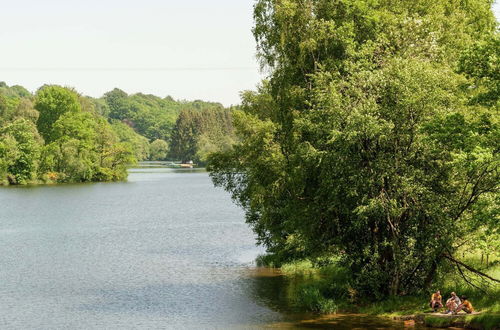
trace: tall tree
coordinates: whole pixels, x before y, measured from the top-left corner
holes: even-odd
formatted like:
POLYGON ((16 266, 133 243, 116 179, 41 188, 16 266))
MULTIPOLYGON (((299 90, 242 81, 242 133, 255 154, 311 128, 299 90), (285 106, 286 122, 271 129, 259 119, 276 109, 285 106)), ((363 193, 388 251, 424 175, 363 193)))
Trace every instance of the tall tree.
POLYGON ((342 263, 353 272, 352 283, 357 289, 379 297, 417 290, 426 286, 434 277, 437 266, 451 257, 464 232, 476 228, 476 202, 488 203, 499 188, 499 153, 494 141, 499 129, 497 119, 483 120, 468 105, 467 94, 462 88, 465 78, 455 71, 460 53, 475 41, 487 38, 493 34, 496 24, 488 1, 418 0, 414 1, 310 0, 258 0, 254 6, 255 34, 261 66, 269 72, 269 79, 263 83, 258 92, 243 94, 243 110, 235 114, 235 124, 240 142, 231 151, 213 154, 210 167, 214 183, 225 187, 246 210, 247 220, 268 250, 284 259, 338 255, 342 263))
MULTIPOLYGON (((41 139, 33 123, 21 118, 16 120, 0 129, 0 141, 2 145, 0 145, 0 172, 3 163, 4 164, 3 175, 8 174, 10 183, 15 184, 25 184, 36 180, 39 161, 41 143, 41 139)), ((0 181, 4 181, 5 177, 2 177, 0 181)))
POLYGON ((39 111, 39 116, 37 123, 38 131, 47 142, 51 142, 54 138, 52 131, 53 124, 58 120, 60 116, 68 112, 77 112, 81 111, 81 107, 78 95, 70 89, 54 85, 47 85, 42 87, 37 91, 35 101, 35 109, 39 111))

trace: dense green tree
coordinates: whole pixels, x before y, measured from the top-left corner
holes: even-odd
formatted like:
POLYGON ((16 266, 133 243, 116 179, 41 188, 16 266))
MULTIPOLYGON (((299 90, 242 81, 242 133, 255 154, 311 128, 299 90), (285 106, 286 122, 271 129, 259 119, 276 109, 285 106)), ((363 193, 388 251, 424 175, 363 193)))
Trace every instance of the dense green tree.
POLYGON ((39 162, 41 139, 34 124, 24 119, 18 119, 0 129, 0 174, 4 177, 0 177, 0 181, 4 181, 6 175, 11 184, 25 184, 36 180, 37 171, 39 162))
POLYGON ((121 142, 128 144, 133 152, 135 157, 137 161, 141 161, 149 159, 150 153, 150 145, 148 139, 140 135, 134 131, 131 127, 124 123, 120 122, 113 122, 112 127, 113 130, 121 142))
POLYGON ((462 89, 467 79, 454 71, 461 52, 477 41, 492 35, 496 24, 488 1, 457 2, 453 0, 428 1, 296 0, 258 0, 255 5, 255 34, 261 66, 269 72, 269 80, 264 82, 257 93, 244 92, 242 110, 234 114, 239 142, 229 151, 212 154, 210 169, 215 184, 225 187, 246 211, 247 220, 269 252, 283 259, 337 255, 352 274, 352 286, 375 297, 407 293, 429 286, 440 264, 454 259, 453 252, 468 231, 477 230, 479 215, 475 205, 492 203, 499 187, 498 119, 489 109, 468 106, 468 92, 462 89))
POLYGON ((36 123, 38 116, 38 112, 33 108, 32 95, 27 90, 20 86, 8 86, 4 83, 3 87, 0 87, 0 124, 10 122, 18 118, 24 118, 36 123))
POLYGON ((0 137, 0 185, 12 183, 16 183, 15 176, 9 173, 9 171, 19 156, 19 151, 16 139, 9 134, 2 134, 0 137))
POLYGON ((104 99, 100 98, 101 99, 92 99, 92 101, 94 104, 95 113, 96 113, 99 115, 105 117, 103 118, 108 118, 110 113, 110 108, 108 104, 104 99))
POLYGON ((44 148, 43 167, 46 172, 54 173, 58 181, 68 182, 101 181, 118 180, 126 177, 126 165, 133 163, 132 151, 129 147, 118 142, 118 138, 106 120, 99 118, 88 112, 69 112, 62 115, 55 123, 52 128, 53 141, 44 148))
POLYGON ((111 91, 106 93, 103 97, 107 104, 109 108, 109 114, 110 118, 119 120, 123 120, 131 117, 130 105, 129 105, 127 93, 117 88, 116 88, 111 91))
POLYGON ((95 121, 91 114, 84 112, 69 112, 60 116, 51 129, 52 142, 46 146, 47 151, 45 154, 44 169, 50 172, 57 173, 57 178, 59 181, 68 182, 90 181, 95 174, 96 166, 98 161, 96 153, 92 152, 96 138, 95 121))
POLYGON ((488 106, 495 106, 500 110, 500 35, 497 33, 488 38, 478 42, 469 47, 460 58, 459 67, 460 71, 466 74, 471 80, 470 88, 475 90, 475 95, 471 102, 482 104, 488 106))
POLYGON ((137 160, 135 156, 133 148, 129 144, 121 142, 118 136, 113 129, 105 119, 101 117, 96 117, 96 134, 95 149, 99 156, 99 159, 96 174, 93 179, 96 181, 112 181, 122 180, 127 177, 127 166, 135 164, 137 160))
POLYGON ((5 120, 7 116, 7 112, 8 108, 7 106, 7 102, 4 96, 0 94, 0 118, 1 120, 5 120))
POLYGON ((19 102, 19 103, 14 113, 14 117, 20 118, 24 118, 36 124, 38 120, 39 116, 39 112, 35 109, 33 103, 30 98, 22 98, 19 102))
POLYGON ((184 161, 189 161, 194 160, 197 150, 197 138, 200 134, 200 128, 198 124, 198 119, 197 112, 191 109, 187 109, 180 112, 179 117, 178 117, 172 134, 171 143, 171 149, 170 149, 172 157, 184 161))
POLYGON ((158 139, 154 141, 153 141, 150 146, 150 160, 165 160, 167 156, 169 149, 168 143, 167 142, 163 140, 158 139))
POLYGON ((0 94, 1 94, 9 98, 29 98, 32 96, 30 92, 23 87, 18 85, 10 86, 10 87, 4 82, 0 82, 0 94))
POLYGON ((185 161, 192 161, 204 163, 209 153, 227 149, 233 142, 234 136, 232 120, 232 110, 226 109, 220 109, 208 108, 201 110, 185 109, 179 114, 172 134, 170 155, 174 158, 185 161))
POLYGON ((68 112, 77 112, 81 111, 81 105, 79 101, 79 96, 74 91, 60 86, 52 85, 47 85, 42 87, 37 91, 35 101, 35 109, 39 111, 39 117, 37 123, 37 127, 39 132, 47 142, 51 142, 54 138, 52 131, 52 125, 58 120, 60 116, 68 112))
POLYGON ((27 89, 19 85, 14 85, 9 88, 19 97, 22 98, 30 98, 32 95, 27 89))

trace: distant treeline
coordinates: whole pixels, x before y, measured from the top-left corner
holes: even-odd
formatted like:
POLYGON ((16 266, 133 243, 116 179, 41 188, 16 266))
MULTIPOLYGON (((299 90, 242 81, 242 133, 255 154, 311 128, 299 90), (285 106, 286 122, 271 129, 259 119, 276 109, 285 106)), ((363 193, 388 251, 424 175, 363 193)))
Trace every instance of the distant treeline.
POLYGON ((203 165, 209 152, 227 149, 234 142, 231 109, 224 108, 220 103, 198 101, 177 101, 169 96, 164 98, 140 93, 129 95, 117 88, 98 98, 83 96, 73 89, 54 85, 43 85, 34 95, 21 86, 10 86, 0 81, 0 184, 15 184, 65 182, 103 181, 120 180, 126 178, 126 166, 142 160, 160 160, 169 159, 194 162, 203 165))

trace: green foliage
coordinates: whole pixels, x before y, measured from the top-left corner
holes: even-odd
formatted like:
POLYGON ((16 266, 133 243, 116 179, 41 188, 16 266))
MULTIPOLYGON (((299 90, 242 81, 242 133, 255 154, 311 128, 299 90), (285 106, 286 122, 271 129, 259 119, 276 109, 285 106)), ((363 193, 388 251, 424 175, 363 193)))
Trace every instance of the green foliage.
POLYGON ((0 185, 4 184, 8 184, 7 180, 9 179, 14 183, 14 176, 10 177, 9 171, 11 167, 15 161, 18 157, 19 153, 17 146, 17 141, 11 136, 6 134, 2 134, 0 141, 0 185))
POLYGON ((128 95, 117 88, 98 99, 80 95, 74 90, 55 85, 46 85, 40 88, 34 96, 21 86, 10 86, 0 82, 0 184, 13 184, 123 180, 127 175, 126 166, 146 159, 163 160, 168 156, 172 129, 181 110, 195 113, 197 129, 196 142, 192 159, 204 160, 210 152, 226 149, 232 142, 232 131, 231 112, 218 103, 195 101, 177 101, 169 96, 162 99, 152 95, 139 94, 128 95))
POLYGON ((447 318, 434 316, 430 315, 431 316, 425 316, 424 321, 425 325, 432 327, 440 328, 444 328, 452 326, 453 324, 454 319, 452 318, 447 318))
POLYGON ((459 64, 459 70, 464 73, 471 79, 471 83, 468 87, 476 92, 471 102, 483 104, 489 106, 496 106, 499 110, 500 90, 500 36, 496 34, 483 41, 477 42, 468 48, 461 56, 459 64))
POLYGON ((167 142, 163 140, 157 139, 150 144, 150 160, 165 160, 169 150, 169 147, 167 142))
POLYGON ((349 0, 330 1, 260 0, 255 4, 255 35, 262 67, 268 70, 269 76, 256 93, 244 92, 242 109, 233 115, 239 143, 227 151, 216 153, 209 157, 211 174, 215 184, 226 188, 246 211, 247 221, 258 235, 259 242, 282 261, 338 255, 342 266, 350 270, 352 288, 377 300, 388 296, 420 292, 434 281, 440 265, 446 262, 443 254, 452 255, 469 233, 478 231, 486 217, 494 213, 500 181, 498 143, 500 135, 497 110, 487 104, 471 102, 474 93, 464 88, 475 75, 468 77, 456 70, 457 60, 464 49, 480 50, 473 47, 475 40, 486 40, 494 34, 495 22, 488 1, 371 1, 349 0))
MULTIPOLYGON (((72 182, 122 180, 126 178, 126 165, 136 162, 132 152, 132 146, 126 143, 121 143, 108 122, 98 112, 98 102, 91 98, 79 96, 76 92, 59 86, 45 86, 39 89, 35 97, 35 107, 32 101, 32 95, 22 87, 3 84, 0 87, 0 184, 22 184, 44 182, 72 182), (45 142, 39 134, 38 128, 44 132, 45 142)), ((138 135, 132 131, 136 138, 149 147, 147 139, 138 135)))
POLYGON ((18 85, 10 86, 10 87, 4 82, 0 82, 0 94, 4 95, 5 97, 12 98, 29 98, 31 97, 31 93, 23 87, 18 85))
POLYGON ((223 107, 219 104, 199 101, 189 102, 184 102, 174 101, 170 96, 163 99, 153 95, 148 95, 140 93, 127 95, 123 90, 115 89, 105 94, 103 98, 109 109, 109 119, 116 120, 126 123, 140 134, 146 137, 151 141, 158 139, 169 141, 177 117, 182 109, 200 110, 201 109, 218 109, 223 107))
POLYGON ((484 314, 466 317, 466 321, 465 324, 467 328, 471 328, 475 329, 477 328, 487 330, 494 330, 499 328, 500 322, 500 313, 496 314, 484 314))
POLYGON ((132 151, 127 145, 118 143, 118 139, 108 123, 103 118, 95 118, 90 112, 64 113, 54 124, 52 130, 53 142, 47 145, 44 154, 44 171, 55 173, 58 181, 65 182, 105 181, 122 179, 126 177, 126 170, 125 165, 133 163, 132 151))
POLYGON ((181 111, 177 120, 171 138, 171 147, 170 151, 171 157, 184 161, 194 161, 198 163, 204 163, 207 159, 210 153, 218 151, 228 150, 234 142, 234 137, 232 119, 232 110, 205 108, 207 109, 197 110, 188 109, 181 111))
POLYGON ((4 82, 4 86, 0 87, 0 125, 7 123, 19 118, 24 118, 36 123, 39 115, 37 110, 34 109, 32 101, 32 94, 20 86, 8 86, 4 82))
MULTIPOLYGON (((429 326, 440 326, 470 327, 481 329, 493 329, 498 323, 500 308, 498 301, 499 287, 491 287, 486 293, 469 285, 459 276, 449 273, 445 276, 443 283, 438 283, 430 290, 424 293, 401 296, 391 296, 378 301, 374 301, 373 293, 365 293, 355 290, 352 286, 352 278, 349 274, 349 270, 341 266, 338 259, 330 258, 331 259, 304 260, 281 264, 281 272, 284 278, 281 282, 285 285, 282 290, 286 299, 283 304, 301 312, 310 311, 325 313, 338 312, 342 313, 346 312, 388 317, 411 316, 429 326), (466 295, 480 314, 438 317, 427 315, 430 311, 429 302, 430 294, 439 288, 445 300, 453 290, 460 295, 466 295)), ((500 267, 496 265, 482 270, 490 275, 498 277, 500 267)), ((269 261, 269 258, 261 257, 260 261, 265 260, 269 261)), ((474 262, 480 262, 476 255, 474 262)), ((269 264, 261 264, 261 266, 269 266, 269 264)))
POLYGON ((193 110, 183 110, 179 115, 176 122, 171 141, 171 153, 172 157, 185 161, 193 160, 196 154, 197 142, 197 138, 200 134, 200 128, 198 125, 198 118, 197 113, 193 110))
POLYGON ((37 172, 40 152, 41 139, 34 124, 24 119, 18 119, 13 122, 1 128, 0 129, 0 182, 7 180, 13 184, 26 184, 35 180, 37 172))
POLYGON ((135 157, 137 161, 141 161, 149 159, 150 155, 150 145, 147 138, 135 132, 131 127, 124 123, 120 122, 113 122, 111 126, 113 130, 121 142, 127 144, 133 152, 135 157))
POLYGON ((77 112, 81 111, 81 106, 78 95, 70 89, 54 85, 47 85, 42 87, 37 91, 35 99, 35 109, 39 111, 39 117, 37 123, 37 127, 39 132, 48 144, 54 140, 52 132, 52 127, 62 114, 69 112, 77 112))

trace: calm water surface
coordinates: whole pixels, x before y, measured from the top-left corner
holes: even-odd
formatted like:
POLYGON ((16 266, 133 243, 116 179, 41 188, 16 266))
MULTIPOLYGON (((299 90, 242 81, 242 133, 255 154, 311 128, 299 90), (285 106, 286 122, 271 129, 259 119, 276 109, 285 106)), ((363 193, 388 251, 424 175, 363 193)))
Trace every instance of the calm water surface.
POLYGON ((131 169, 128 182, 4 188, 0 189, 0 329, 137 329, 192 328, 333 327, 339 329, 400 327, 400 324, 358 316, 339 316, 328 320, 292 313, 286 305, 285 293, 286 279, 271 271, 255 268, 254 258, 264 250, 255 246, 254 236, 244 221, 243 212, 232 203, 227 193, 213 187, 206 172, 197 170, 178 170, 162 168, 131 169))

